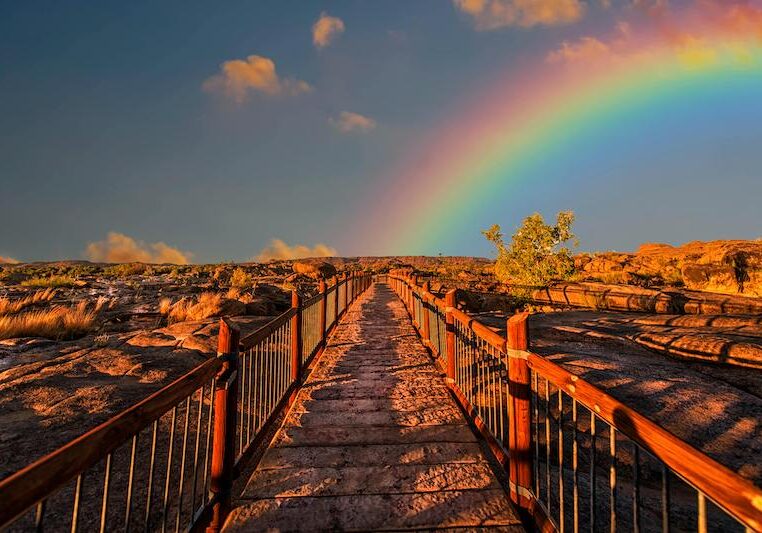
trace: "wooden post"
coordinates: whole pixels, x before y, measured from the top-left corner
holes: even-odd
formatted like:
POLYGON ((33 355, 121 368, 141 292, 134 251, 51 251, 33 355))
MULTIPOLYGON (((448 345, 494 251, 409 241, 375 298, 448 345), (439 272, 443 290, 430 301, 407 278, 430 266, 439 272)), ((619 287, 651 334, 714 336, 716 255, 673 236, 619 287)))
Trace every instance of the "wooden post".
POLYGON ((318 287, 321 295, 320 307, 319 312, 319 318, 321 341, 321 346, 325 346, 326 336, 326 323, 327 303, 326 284, 324 280, 320 280, 318 287))
POLYGON ((237 381, 238 349, 240 338, 240 329, 221 318, 219 327, 217 356, 223 361, 220 371, 215 378, 213 436, 210 482, 210 490, 216 498, 212 511, 211 521, 207 529, 208 533, 219 532, 230 510, 235 454, 237 408, 237 381))
POLYGON ((532 473, 531 424, 530 404, 531 398, 530 372, 525 354, 529 346, 529 337, 527 323, 528 312, 513 315, 507 322, 507 333, 509 394, 509 479, 511 500, 521 509, 529 509, 531 502, 532 473))
POLYGON ((422 291, 422 328, 423 338, 427 341, 431 342, 430 331, 430 318, 429 313, 427 307, 427 301, 430 294, 430 285, 429 281, 423 282, 422 291))
POLYGON ((339 313, 339 291, 340 277, 338 274, 335 278, 335 284, 333 298, 334 296, 334 304, 335 309, 334 318, 334 323, 338 323, 339 313))
POLYGON ((455 373, 456 369, 455 362, 455 323, 453 314, 456 304, 456 289, 451 289, 445 294, 446 314, 446 374, 448 383, 454 385, 455 383, 455 373))
POLYGON ((297 310, 291 319, 291 380, 296 386, 289 400, 289 405, 293 404, 298 392, 299 383, 301 376, 302 324, 301 299, 297 291, 293 289, 292 294, 292 308, 297 310))

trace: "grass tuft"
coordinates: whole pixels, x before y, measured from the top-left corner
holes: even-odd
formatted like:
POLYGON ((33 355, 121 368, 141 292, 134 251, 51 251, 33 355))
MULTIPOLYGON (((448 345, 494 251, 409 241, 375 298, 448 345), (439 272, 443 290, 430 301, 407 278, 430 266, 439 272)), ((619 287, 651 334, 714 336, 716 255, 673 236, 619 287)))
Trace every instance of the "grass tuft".
POLYGON ((99 299, 94 307, 90 308, 87 301, 82 301, 75 305, 69 306, 56 306, 48 310, 33 311, 12 315, 0 316, 0 340, 4 339, 24 337, 42 337, 59 340, 76 338, 85 335, 93 329, 99 312, 105 303, 106 299, 99 299))
POLYGON ((168 319, 169 323, 189 321, 202 320, 218 314, 221 310, 223 298, 221 294, 210 292, 204 292, 198 296, 196 300, 185 298, 182 299, 172 306, 169 312, 168 319))
POLYGON ((48 287, 57 288, 69 288, 75 286, 76 282, 75 278, 68 276, 53 275, 49 277, 35 277, 25 280, 20 283, 21 286, 44 288, 48 287))
POLYGON ((54 297, 56 292, 54 288, 50 287, 43 290, 39 290, 20 299, 12 300, 6 297, 0 298, 0 315, 15 314, 26 308, 35 304, 49 301, 54 297))

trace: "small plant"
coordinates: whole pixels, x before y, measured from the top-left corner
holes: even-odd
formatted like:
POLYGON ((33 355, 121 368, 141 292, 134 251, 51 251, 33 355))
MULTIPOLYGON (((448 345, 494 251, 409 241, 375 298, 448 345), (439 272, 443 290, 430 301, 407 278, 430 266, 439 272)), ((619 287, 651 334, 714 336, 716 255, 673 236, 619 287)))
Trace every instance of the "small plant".
POLYGON ((93 329, 99 312, 106 300, 100 298, 92 309, 86 300, 72 306, 56 306, 49 310, 31 311, 14 315, 0 316, 0 339, 24 337, 42 337, 59 340, 76 338, 86 334, 93 329))
POLYGON ((122 264, 119 264, 108 267, 103 272, 104 276, 109 277, 121 278, 136 275, 143 275, 148 269, 148 265, 141 263, 126 263, 122 264))
POLYGON ((22 298, 14 300, 4 297, 0 299, 0 315, 15 314, 26 308, 35 304, 49 301, 56 295, 56 290, 50 287, 43 290, 39 290, 22 298))
POLYGON ((251 287, 253 283, 253 279, 244 269, 239 267, 234 270, 231 276, 230 280, 230 284, 232 288, 242 289, 251 287))
POLYGON ((531 287, 546 286, 553 281, 571 279, 575 272, 572 249, 578 245, 571 229, 574 219, 573 211, 558 212, 556 225, 547 225, 540 214, 536 213, 524 219, 522 226, 514 233, 510 245, 505 245, 499 224, 483 232, 488 241, 494 244, 497 250, 497 259, 495 265, 495 273, 498 281, 523 286, 517 293, 531 294, 531 287), (571 247, 566 246, 571 242, 571 247))
POLYGON ((56 288, 69 288, 75 286, 76 282, 75 278, 69 276, 59 275, 52 275, 48 277, 35 277, 25 280, 20 283, 21 286, 30 287, 36 287, 43 288, 47 287, 56 288))
POLYGON ((168 316, 168 322, 172 323, 188 321, 202 320, 220 313, 222 306, 222 295, 211 292, 204 292, 195 300, 184 298, 179 301, 171 307, 168 316))
POLYGON ((159 303, 159 312, 163 315, 167 315, 169 312, 172 306, 172 302, 171 298, 162 298, 159 303))

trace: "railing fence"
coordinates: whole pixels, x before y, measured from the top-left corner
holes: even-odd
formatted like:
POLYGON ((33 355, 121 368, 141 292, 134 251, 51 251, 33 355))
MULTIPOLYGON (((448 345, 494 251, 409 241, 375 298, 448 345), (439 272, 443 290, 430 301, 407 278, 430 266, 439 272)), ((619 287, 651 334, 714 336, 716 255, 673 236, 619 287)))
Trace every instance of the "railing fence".
POLYGON ((646 531, 694 530, 702 533, 712 529, 718 531, 762 531, 762 490, 596 387, 530 351, 526 313, 509 318, 504 337, 456 308, 455 290, 440 298, 430 292, 428 284, 419 285, 417 278, 404 271, 390 273, 388 282, 407 307, 416 330, 444 373, 453 392, 489 444, 496 458, 507 469, 511 498, 532 525, 542 530, 577 531, 623 530, 646 531))
POLYGON ((0 531, 56 530, 143 531, 219 531, 230 509, 233 482, 247 459, 269 434, 268 430, 294 399, 307 369, 323 349, 328 338, 351 303, 373 283, 370 273, 339 277, 330 288, 320 281, 318 294, 303 302, 294 291, 291 308, 252 334, 240 339, 239 329, 226 319, 220 321, 217 356, 204 362, 185 375, 120 414, 0 482, 0 531))

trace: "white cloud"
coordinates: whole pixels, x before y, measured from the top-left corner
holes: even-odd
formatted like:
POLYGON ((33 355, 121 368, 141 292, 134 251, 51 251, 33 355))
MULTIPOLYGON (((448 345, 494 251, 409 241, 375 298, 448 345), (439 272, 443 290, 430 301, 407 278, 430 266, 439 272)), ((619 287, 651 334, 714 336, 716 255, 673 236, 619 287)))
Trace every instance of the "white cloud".
POLYGON ((263 262, 274 260, 299 259, 313 257, 336 257, 338 253, 336 249, 321 243, 317 244, 311 248, 308 246, 299 244, 291 246, 280 239, 272 239, 268 246, 261 250, 255 258, 256 261, 263 262))
POLYGON ((377 125, 375 120, 357 113, 342 111, 338 117, 329 119, 330 123, 343 133, 358 132, 367 132, 374 129, 377 125))
POLYGON ((205 91, 221 93, 239 103, 244 102, 250 91, 260 92, 271 95, 294 95, 310 91, 310 85, 301 80, 281 78, 276 71, 275 63, 271 59, 257 55, 250 55, 244 60, 237 59, 226 61, 221 64, 219 73, 207 79, 202 86, 205 91))
POLYGON ((318 20, 314 23, 312 28, 313 44, 318 48, 323 48, 327 46, 341 34, 345 29, 344 23, 340 18, 329 16, 326 12, 322 12, 318 20))
POLYGON ((110 232, 105 240, 88 243, 85 254, 88 259, 95 262, 120 263, 136 262, 153 263, 187 264, 193 254, 181 251, 162 242, 147 244, 117 232, 110 232))
POLYGON ((539 25, 549 26, 567 24, 581 20, 586 4, 580 0, 452 0, 457 9, 472 17, 477 30, 491 30, 511 26, 529 27, 539 25))

